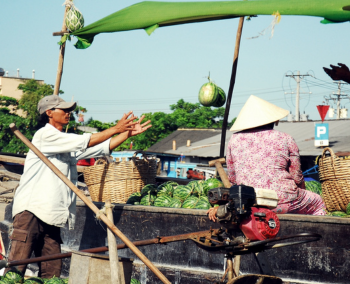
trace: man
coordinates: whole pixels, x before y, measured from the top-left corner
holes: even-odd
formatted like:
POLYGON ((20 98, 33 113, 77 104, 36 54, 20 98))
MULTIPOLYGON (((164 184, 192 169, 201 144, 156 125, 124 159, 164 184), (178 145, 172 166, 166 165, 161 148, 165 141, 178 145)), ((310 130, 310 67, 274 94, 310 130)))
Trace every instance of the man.
MULTIPOLYGON (((278 206, 273 211, 280 214, 289 213, 316 215, 325 215, 325 204, 320 195, 305 190, 305 184, 301 169, 299 150, 297 145, 292 137, 287 134, 273 129, 274 125, 281 119, 288 115, 289 111, 285 110, 257 97, 252 95, 244 105, 230 131, 236 131, 232 136, 229 142, 226 154, 226 161, 228 172, 228 177, 231 183, 239 185, 242 184, 256 188, 262 188, 275 190, 279 199, 278 206)), ((216 220, 215 216, 217 209, 210 209, 208 212, 210 220, 216 220)))
MULTIPOLYGON (((24 171, 14 197, 13 210, 13 232, 11 236, 12 243, 9 257, 9 261, 29 258, 33 251, 36 256, 43 256, 62 252, 60 246, 61 242, 60 229, 68 222, 69 230, 74 228, 76 209, 76 195, 30 150, 25 161, 24 171)), ((64 126, 69 123, 70 113, 76 106, 76 102, 66 102, 55 94, 41 99, 38 104, 38 110, 41 116, 40 120, 47 123, 35 133, 32 142, 55 166, 76 185, 78 178, 76 164, 79 159, 94 158, 109 155, 111 151, 128 138, 142 133, 151 127, 150 121, 140 124, 144 117, 134 123, 136 118, 131 111, 123 116, 121 120, 114 126, 99 133, 78 135, 62 132, 64 126)), ((44 278, 59 277, 61 273, 62 260, 54 260, 40 263, 39 276, 44 278)), ((21 265, 16 268, 24 274, 27 265, 21 265)))

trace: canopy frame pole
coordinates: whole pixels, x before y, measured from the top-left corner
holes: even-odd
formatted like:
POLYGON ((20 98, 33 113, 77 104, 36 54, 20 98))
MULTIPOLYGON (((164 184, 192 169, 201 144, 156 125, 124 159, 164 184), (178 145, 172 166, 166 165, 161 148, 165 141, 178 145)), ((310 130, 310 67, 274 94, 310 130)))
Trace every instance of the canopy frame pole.
MULTIPOLYGON (((65 51, 66 42, 64 42, 60 47, 59 55, 58 66, 55 84, 54 89, 54 95, 59 95, 59 91, 63 72, 63 67, 65 51)), ((67 28, 65 24, 65 21, 66 15, 69 9, 69 6, 66 5, 65 10, 62 27, 62 32, 65 33, 67 32, 67 28)), ((62 34, 61 38, 62 40, 62 36, 63 36, 62 34)))
POLYGON ((227 127, 230 108, 233 90, 235 83, 238 60, 242 31, 243 27, 244 17, 240 17, 236 37, 236 41, 232 69, 230 83, 227 99, 223 123, 222 128, 221 140, 220 151, 220 157, 224 157, 225 151, 226 133, 227 127))

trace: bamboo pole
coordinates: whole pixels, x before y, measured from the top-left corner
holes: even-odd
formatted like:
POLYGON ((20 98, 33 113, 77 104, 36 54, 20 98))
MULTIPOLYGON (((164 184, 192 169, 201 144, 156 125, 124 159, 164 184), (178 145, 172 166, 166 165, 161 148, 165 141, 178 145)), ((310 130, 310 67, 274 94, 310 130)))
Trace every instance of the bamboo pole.
MULTIPOLYGON (((60 85, 63 72, 63 67, 65 51, 66 42, 64 42, 60 47, 59 55, 58 66, 55 84, 54 89, 54 95, 58 95, 59 93, 60 85)), ((69 8, 67 5, 65 8, 64 19, 63 17, 62 31, 63 33, 67 32, 67 27, 66 29, 65 21, 66 15, 69 9, 69 8)), ((61 37, 62 38, 63 34, 61 37)))
MULTIPOLYGON (((121 270, 119 270, 119 261, 117 249, 116 239, 113 233, 110 229, 107 229, 108 244, 109 252, 109 257, 111 276, 111 284, 125 284, 124 277, 120 277, 121 270)), ((111 200, 110 199, 105 202, 106 212, 107 218, 114 224, 113 214, 112 209, 111 200)))
POLYGON ((242 32, 243 27, 244 17, 240 17, 238 28, 236 36, 236 41, 232 69, 230 83, 227 99, 222 129, 221 139, 220 152, 220 157, 224 157, 225 149, 226 135, 226 131, 228 122, 228 118, 230 109, 231 102, 233 90, 235 83, 236 75, 238 60, 240 44, 242 32))
POLYGON ((126 244, 131 250, 150 270, 154 272, 161 281, 166 284, 172 284, 153 264, 118 228, 103 214, 100 214, 99 210, 79 189, 63 174, 54 164, 49 161, 47 157, 42 154, 16 127, 14 123, 11 123, 10 126, 11 131, 27 146, 66 184, 102 221, 106 224, 108 228, 126 244))

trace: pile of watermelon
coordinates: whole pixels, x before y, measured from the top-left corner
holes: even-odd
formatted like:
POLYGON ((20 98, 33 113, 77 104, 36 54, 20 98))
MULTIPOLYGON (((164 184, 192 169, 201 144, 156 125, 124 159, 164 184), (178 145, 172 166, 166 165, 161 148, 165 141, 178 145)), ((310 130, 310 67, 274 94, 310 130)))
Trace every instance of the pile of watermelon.
POLYGON ((53 277, 49 279, 42 278, 38 277, 33 277, 26 279, 25 280, 21 273, 15 270, 11 271, 8 271, 5 275, 0 277, 0 284, 67 284, 68 282, 68 278, 62 279, 64 278, 53 277))
MULTIPOLYGON (((322 196, 322 190, 321 183, 317 181, 305 181, 305 189, 318 194, 321 196, 322 196)), ((327 215, 330 216, 341 217, 346 218, 350 218, 350 203, 349 203, 346 208, 346 212, 340 211, 331 211, 333 212, 327 211, 327 215)))
POLYGON ((201 180, 189 182, 187 185, 179 185, 178 183, 171 181, 166 182, 159 185, 151 184, 146 185, 141 191, 140 193, 132 193, 126 203, 128 204, 139 205, 176 208, 199 209, 208 209, 211 207, 207 195, 208 190, 215 188, 224 186, 222 182, 215 178, 211 178, 205 181, 201 180))

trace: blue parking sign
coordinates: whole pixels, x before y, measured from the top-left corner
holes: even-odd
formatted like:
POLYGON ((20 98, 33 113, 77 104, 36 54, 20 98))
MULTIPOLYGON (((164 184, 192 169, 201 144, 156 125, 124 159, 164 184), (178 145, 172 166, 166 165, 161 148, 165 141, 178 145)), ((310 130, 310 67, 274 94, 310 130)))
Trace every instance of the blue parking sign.
POLYGON ((315 126, 315 145, 316 147, 325 146, 329 146, 329 127, 328 123, 316 123, 315 126))

